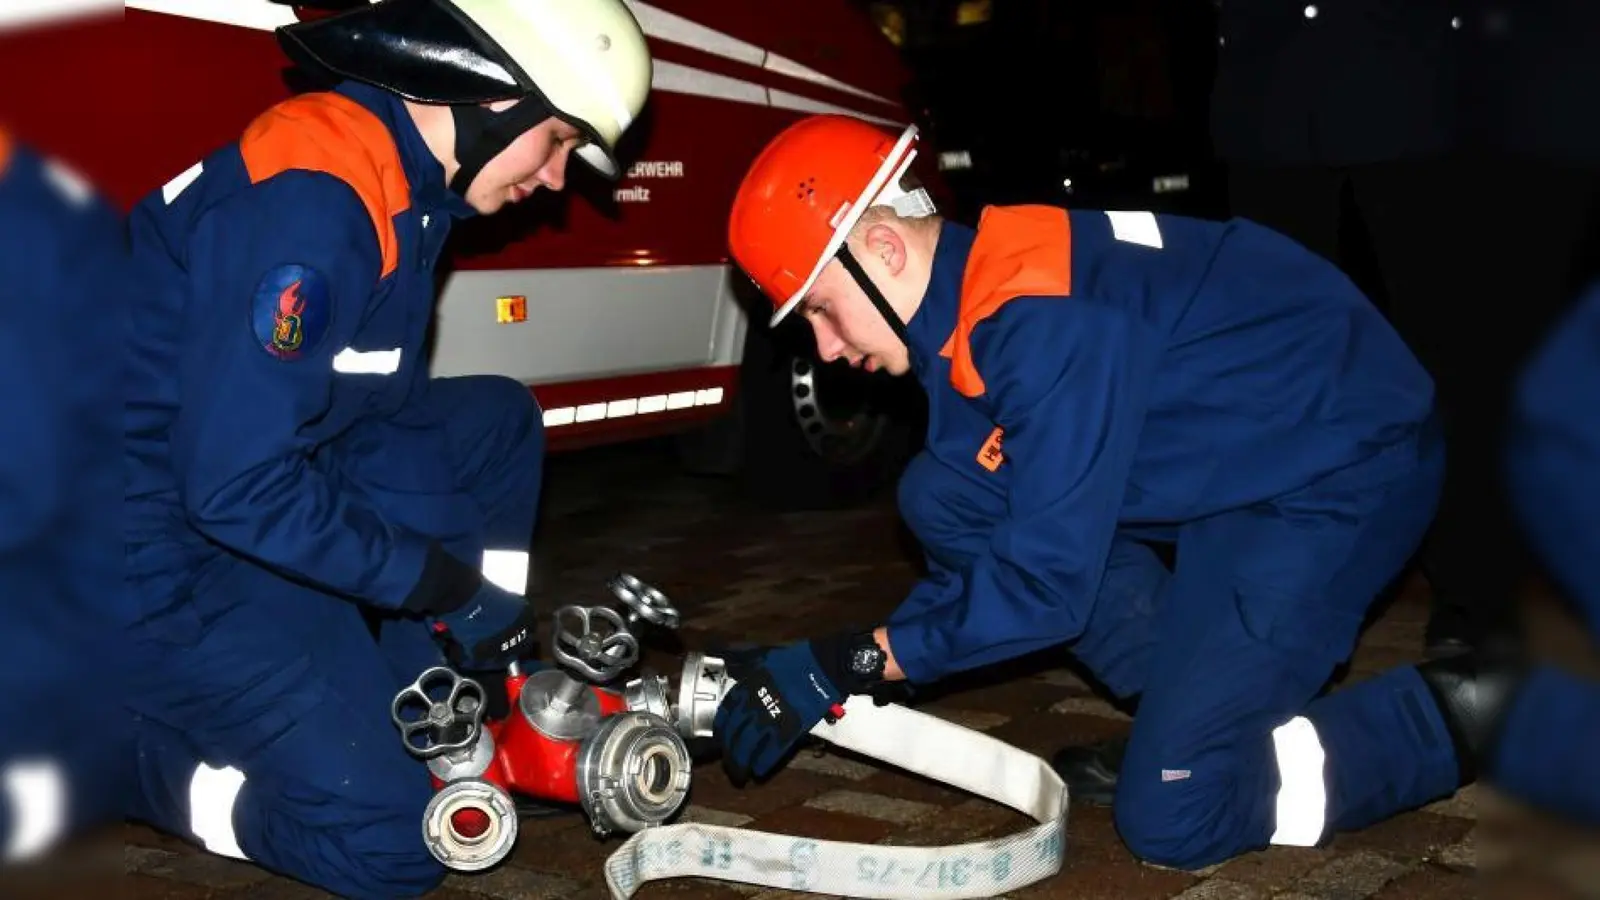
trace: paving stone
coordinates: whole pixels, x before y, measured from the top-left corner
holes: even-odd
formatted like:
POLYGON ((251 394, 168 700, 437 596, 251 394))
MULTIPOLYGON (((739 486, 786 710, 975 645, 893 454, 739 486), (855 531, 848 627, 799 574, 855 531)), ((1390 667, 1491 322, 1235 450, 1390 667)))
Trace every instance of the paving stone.
POLYGON ((1164 871, 1177 872, 1185 872, 1199 878, 1204 879, 1208 878, 1220 869, 1223 864, 1219 863, 1193 870, 1160 865, 1147 861, 1142 861, 1141 864, 1147 867, 1164 871))
POLYGON ((752 816, 699 806, 688 806, 676 821, 683 824, 695 823, 724 827, 743 827, 753 820, 752 816))
POLYGON ((1393 647, 1379 646, 1364 646, 1349 660, 1352 671, 1366 677, 1419 662, 1421 642, 1413 643, 1408 641, 1402 646, 1393 647))
POLYGON ((185 883, 155 876, 136 873, 122 876, 118 881, 114 897, 118 900, 218 900, 231 899, 231 895, 209 886, 185 883))
POLYGON ((1245 883, 1229 881, 1221 878, 1207 878, 1175 896, 1172 900, 1265 900, 1269 895, 1259 886, 1245 883))
MULTIPOLYGON (((747 900, 767 890, 760 886, 739 884, 706 878, 691 877, 649 882, 635 895, 640 900, 698 900, 747 900)), ((609 900, 609 893, 604 893, 605 900, 609 900)))
POLYGON ((973 799, 949 808, 936 815, 921 819, 899 828, 883 839, 882 843, 897 846, 920 846, 931 847, 965 843, 1003 836, 1027 830, 1037 824, 1032 819, 1010 809, 988 801, 973 799))
POLYGON ((202 852, 193 844, 147 826, 129 823, 122 826, 120 832, 124 843, 129 846, 160 849, 175 853, 192 854, 202 852))
POLYGON ((859 781, 880 774, 882 767, 868 762, 849 759, 831 751, 819 754, 811 751, 802 751, 794 756, 788 767, 827 776, 859 781))
POLYGON ((140 846, 126 846, 124 852, 123 859, 125 873, 132 874, 141 871, 145 866, 166 864, 177 855, 169 850, 140 846))
POLYGON ((931 804, 893 798, 882 795, 850 790, 835 790, 808 800, 805 805, 816 809, 847 813, 899 825, 908 825, 939 813, 941 807, 931 804))
POLYGON ((836 809, 820 808, 809 804, 773 812, 755 820, 749 827, 754 830, 800 837, 820 838, 855 843, 871 844, 882 840, 894 830, 894 823, 878 818, 872 818, 836 809))
POLYGON ((130 847, 124 861, 126 871, 220 889, 232 889, 254 884, 270 877, 268 872, 252 864, 207 853, 179 854, 161 850, 144 850, 130 847))
MULTIPOLYGON (((428 900, 482 900, 482 895, 472 893, 453 887, 446 886, 437 889, 425 895, 428 900)), ((579 900, 579 898, 569 898, 569 900, 579 900)), ((590 900, 590 898, 584 898, 584 900, 590 900)))
POLYGON ((990 731, 989 735, 1046 760, 1063 746, 1085 744, 1128 734, 1130 727, 1129 721, 1102 715, 1068 714, 1051 714, 1047 716, 1015 719, 990 731))
MULTIPOLYGON (((447 878, 444 887, 493 900, 565 900, 572 897, 582 885, 572 878, 511 866, 502 866, 488 872, 468 875, 453 875, 447 878)), ((603 879, 603 874, 598 873, 593 877, 603 879)))
POLYGON ((583 881, 599 877, 605 859, 622 844, 620 837, 602 840, 596 837, 586 824, 580 823, 527 840, 519 839, 508 864, 536 871, 568 875, 583 881))
MULTIPOLYGON (((684 627, 671 640, 644 636, 644 663, 675 677, 682 650, 731 639, 772 643, 809 637, 827 627, 875 620, 894 608, 917 577, 921 560, 903 546, 892 492, 856 510, 776 516, 747 507, 723 481, 683 478, 668 457, 626 452, 599 463, 585 454, 552 461, 539 553, 542 596, 588 605, 608 601, 603 581, 618 570, 628 571, 667 592, 684 617, 684 627)), ((1483 831, 1492 797, 1475 786, 1430 806, 1335 840, 1329 849, 1271 848, 1195 873, 1169 871, 1133 860, 1117 833, 1109 809, 1072 808, 1062 872, 1044 882, 1009 894, 1006 900, 1380 900, 1466 897, 1485 869, 1514 864, 1529 843, 1550 843, 1515 823, 1505 826, 1522 844, 1483 831)), ((893 846, 939 846, 994 839, 1031 828, 1032 820, 1008 808, 835 749, 816 756, 808 747, 766 783, 734 789, 714 759, 696 767, 690 804, 679 820, 893 846)), ((1060 657, 1039 656, 954 679, 919 696, 916 707, 1045 757, 1061 746, 1127 734, 1130 720, 1060 657)), ((427 900, 607 900, 602 866, 622 839, 595 840, 581 817, 525 821, 511 861, 489 874, 454 876, 427 900)), ((125 826, 113 835, 123 846, 116 889, 83 894, 120 900, 319 900, 325 893, 198 850, 189 843, 139 826, 125 826)), ((1346 683, 1419 656, 1429 607, 1426 582, 1413 573, 1396 599, 1361 637, 1346 683)), ((635 895, 641 900, 814 900, 821 895, 695 878, 650 882, 635 895)), ((1505 894, 1519 900, 1553 896, 1548 885, 1600 881, 1593 864, 1574 851, 1551 857, 1544 891, 1505 894)))
POLYGON ((1283 890, 1296 880, 1331 859, 1333 855, 1327 851, 1313 848, 1275 847, 1242 855, 1219 866, 1214 877, 1236 882, 1250 884, 1271 892, 1283 890))
POLYGON ((929 706, 960 708, 973 712, 984 712, 1009 716, 1015 718, 1041 714, 1052 704, 1072 692, 1030 676, 1019 676, 1011 679, 988 683, 969 690, 956 691, 943 695, 929 706))
POLYGON ((1442 850, 1438 856, 1438 860, 1441 864, 1454 869, 1466 871, 1475 871, 1478 867, 1478 855, 1476 837, 1476 830, 1470 832, 1460 841, 1442 850))
POLYGON ((1016 900, 1164 900, 1180 894, 1197 883, 1198 879, 1190 874, 1161 870, 1139 864, 1119 844, 1075 842, 1069 833, 1067 848, 1062 870, 1058 875, 1045 881, 1009 893, 1016 900))
POLYGON ((979 799, 974 794, 925 777, 896 769, 888 769, 852 785, 852 789, 919 803, 943 807, 951 807, 971 799, 979 799))
POLYGON ((1087 715, 1127 722, 1131 721, 1131 717, 1117 709, 1108 702, 1097 697, 1089 696, 1076 696, 1063 699, 1049 706, 1049 712, 1056 714, 1073 715, 1087 715))
POLYGON ((925 712, 942 720, 976 731, 985 732, 1008 722, 1012 717, 1003 713, 972 709, 952 709, 934 706, 919 707, 920 711, 925 712))
POLYGON ((719 765, 709 765, 696 768, 688 802, 733 813, 759 817, 775 810, 796 806, 810 798, 841 786, 841 779, 792 768, 782 769, 765 783, 752 783, 742 789, 733 787, 719 765))
POLYGON ((285 878, 273 877, 229 896, 229 900, 338 900, 334 895, 285 878))
POLYGON ((1480 786, 1474 783, 1461 789, 1450 797, 1431 804, 1422 808, 1426 812, 1465 819, 1474 820, 1478 818, 1479 799, 1481 795, 1480 786))
POLYGON ((1372 896, 1372 900, 1466 900, 1479 896, 1478 890, 1480 886, 1474 877, 1434 866, 1424 866, 1389 883, 1372 896))
POLYGON ((1381 821, 1361 831, 1338 835, 1331 845, 1337 849, 1366 849, 1382 853, 1394 858, 1420 861, 1433 858, 1446 848, 1457 843, 1472 830, 1474 824, 1471 820, 1417 811, 1381 821))
POLYGON ((1416 867, 1394 860, 1381 854, 1369 851, 1358 851, 1349 855, 1337 857, 1298 880, 1292 888, 1295 892, 1323 900, 1365 900, 1389 883, 1416 867))
POLYGON ((1048 669, 1031 677, 1035 680, 1056 687, 1066 688, 1085 695, 1091 691, 1090 687, 1077 673, 1065 668, 1048 669))
POLYGON ((66 898, 115 898, 119 893, 119 886, 127 877, 121 858, 122 848, 65 848, 58 846, 45 855, 18 862, 9 862, 0 867, 0 898, 7 900, 62 900, 66 898), (108 855, 106 849, 116 851, 108 855))

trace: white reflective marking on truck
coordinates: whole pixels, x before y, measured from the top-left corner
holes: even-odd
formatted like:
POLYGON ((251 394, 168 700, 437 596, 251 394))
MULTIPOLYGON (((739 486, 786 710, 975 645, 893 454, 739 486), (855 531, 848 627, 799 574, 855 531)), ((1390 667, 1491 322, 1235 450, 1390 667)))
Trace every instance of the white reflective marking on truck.
POLYGON ((616 419, 688 408, 719 405, 724 402, 725 390, 721 386, 635 398, 626 398, 609 401, 554 408, 543 411, 543 423, 546 429, 607 419, 616 419))

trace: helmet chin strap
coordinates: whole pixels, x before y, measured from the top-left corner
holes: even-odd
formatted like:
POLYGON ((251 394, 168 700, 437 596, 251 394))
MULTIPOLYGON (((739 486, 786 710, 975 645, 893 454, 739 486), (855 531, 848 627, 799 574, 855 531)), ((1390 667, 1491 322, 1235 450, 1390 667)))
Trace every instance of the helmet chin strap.
POLYGON ((455 124, 455 155, 460 167, 449 183, 450 189, 464 198, 473 181, 485 166, 523 134, 554 115, 553 111, 541 98, 529 95, 505 110, 494 112, 476 103, 450 106, 455 124))
POLYGON ((878 288, 850 252, 845 244, 841 244, 836 254, 837 258, 910 352, 911 345, 905 325, 878 288))
MULTIPOLYGON (((916 154, 913 150, 906 157, 888 183, 880 191, 872 204, 892 206, 897 215, 906 218, 921 218, 935 214, 936 209, 930 195, 921 187, 906 191, 901 187, 900 178, 910 165, 916 154)), ((845 242, 840 245, 836 253, 837 258, 911 353, 912 347, 905 324, 855 258, 845 242)))

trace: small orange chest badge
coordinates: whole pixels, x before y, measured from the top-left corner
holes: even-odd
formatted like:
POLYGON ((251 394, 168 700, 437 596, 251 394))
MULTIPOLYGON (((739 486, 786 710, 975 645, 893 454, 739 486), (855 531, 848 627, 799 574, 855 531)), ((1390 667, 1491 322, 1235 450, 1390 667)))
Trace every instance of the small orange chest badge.
POLYGON ((988 471, 995 472, 1004 461, 1004 455, 1002 451, 1004 429, 997 426, 983 444, 976 457, 977 462, 988 471))

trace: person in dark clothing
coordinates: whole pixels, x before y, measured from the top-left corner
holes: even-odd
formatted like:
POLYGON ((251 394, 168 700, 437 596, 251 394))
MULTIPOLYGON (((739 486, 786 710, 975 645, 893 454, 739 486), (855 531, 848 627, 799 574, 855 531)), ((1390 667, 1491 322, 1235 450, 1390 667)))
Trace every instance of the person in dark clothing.
MULTIPOLYGON (((1380 306, 1434 379, 1448 450, 1447 472, 1437 514, 1417 559, 1432 588, 1432 609, 1424 644, 1428 656, 1461 658, 1515 649, 1520 634, 1515 597, 1527 554, 1506 499, 1499 454, 1514 374, 1594 265, 1594 229, 1600 204, 1600 122, 1579 114, 1600 76, 1600 5, 1583 0, 1463 0, 1297 0, 1220 0, 1211 126, 1216 152, 1228 166, 1231 214, 1266 225, 1344 267, 1380 306), (1365 230, 1366 248, 1343 246, 1341 233, 1365 230), (1361 270, 1363 248, 1376 271, 1361 270)), ((1061 750, 1053 760, 1079 800, 1109 800, 1115 791, 1126 741, 1121 739, 1061 750)))
POLYGON ((1365 0, 1328 4, 1266 0, 1224 0, 1220 6, 1218 71, 1211 113, 1216 152, 1228 164, 1232 212, 1276 229, 1346 268, 1380 305, 1435 379, 1451 457, 1440 509, 1419 560, 1434 595, 1426 642, 1429 655, 1444 655, 1517 635, 1514 598, 1525 557, 1506 505, 1495 460, 1512 374, 1571 294, 1571 259, 1596 182, 1566 196, 1548 150, 1570 142, 1552 128, 1560 118, 1536 111, 1558 95, 1560 79, 1537 76, 1532 60, 1560 49, 1552 39, 1580 28, 1578 6, 1574 0, 1541 0, 1511 12, 1477 0, 1365 0), (1370 241, 1364 248, 1341 245, 1340 235, 1364 230, 1370 241), (1496 316, 1462 314, 1473 303, 1498 309, 1496 316))

